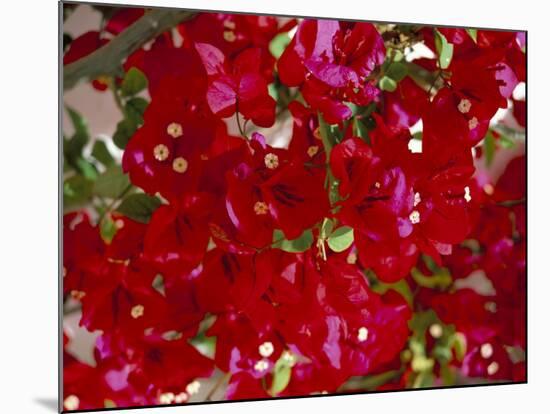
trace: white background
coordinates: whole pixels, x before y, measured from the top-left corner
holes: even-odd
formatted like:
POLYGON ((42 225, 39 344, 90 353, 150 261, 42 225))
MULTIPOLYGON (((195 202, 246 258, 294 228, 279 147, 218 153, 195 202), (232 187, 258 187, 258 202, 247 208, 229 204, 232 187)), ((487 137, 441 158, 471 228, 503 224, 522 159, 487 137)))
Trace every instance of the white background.
MULTIPOLYGON (((0 31, 0 282, 0 412, 54 413, 57 393, 57 143, 57 2, 53 0, 13 0, 2 2, 0 31)), ((140 410, 135 412, 168 414, 177 412, 196 413, 223 412, 230 413, 277 413, 301 410, 311 412, 394 412, 455 413, 474 412, 515 413, 522 410, 540 412, 535 406, 548 407, 548 387, 550 375, 550 337, 549 330, 550 276, 547 272, 550 205, 549 193, 550 123, 549 56, 550 30, 547 10, 542 10, 544 2, 444 0, 434 1, 405 0, 377 1, 339 0, 335 1, 257 0, 157 0, 153 4, 166 6, 363 19, 509 28, 529 30, 528 41, 529 58, 528 99, 529 237, 528 252, 529 308, 528 385, 506 386, 339 397, 140 410)))

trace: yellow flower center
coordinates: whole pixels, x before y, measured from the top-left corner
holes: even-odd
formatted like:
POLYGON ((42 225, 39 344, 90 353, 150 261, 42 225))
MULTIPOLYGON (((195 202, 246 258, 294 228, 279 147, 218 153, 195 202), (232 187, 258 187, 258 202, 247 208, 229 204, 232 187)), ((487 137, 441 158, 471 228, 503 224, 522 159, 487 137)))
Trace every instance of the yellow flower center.
POLYGON ((314 146, 310 146, 307 150, 307 153, 309 157, 313 157, 314 156, 318 153, 319 149, 319 146, 315 145, 312 145, 314 146))
POLYGON ((76 290, 72 290, 70 293, 72 298, 76 300, 81 300, 84 296, 85 298, 86 293, 84 291, 76 290))
POLYGON ((321 132, 320 131, 320 127, 318 127, 313 131, 313 135, 316 139, 321 140, 322 140, 321 132))
POLYGON ((236 36, 234 32, 230 30, 226 31, 224 31, 223 38, 228 42, 233 42, 236 40, 236 36))
POLYGON ((259 201, 254 204, 254 211, 256 215, 263 215, 267 214, 268 210, 268 206, 265 202, 259 201))

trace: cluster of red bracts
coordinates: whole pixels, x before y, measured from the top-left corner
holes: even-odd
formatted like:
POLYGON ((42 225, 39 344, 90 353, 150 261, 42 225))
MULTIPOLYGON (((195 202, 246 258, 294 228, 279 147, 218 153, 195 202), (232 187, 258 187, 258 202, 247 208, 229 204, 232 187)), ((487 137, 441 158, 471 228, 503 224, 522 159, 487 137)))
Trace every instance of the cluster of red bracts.
MULTIPOLYGON (((445 82, 433 97, 407 77, 391 93, 378 89, 376 72, 387 56, 383 39, 373 24, 304 19, 278 61, 267 49, 272 38, 296 25, 294 19, 281 28, 274 17, 202 14, 178 27, 184 43, 176 47, 170 34, 159 36, 148 50, 141 49, 128 58, 124 68, 137 67, 148 77, 151 101, 144 115, 144 124, 130 140, 121 161, 133 184, 147 193, 160 195, 164 201, 146 225, 122 216, 113 216, 119 229, 111 243, 105 243, 86 211, 64 215, 64 292, 82 303, 81 325, 90 331, 101 330, 95 349, 96 367, 87 366, 66 353, 64 374, 65 396, 78 398, 80 409, 103 407, 106 399, 122 406, 186 402, 197 390, 199 379, 211 376, 215 367, 231 374, 226 399, 301 395, 337 391, 351 377, 380 373, 398 366, 410 335, 409 320, 417 309, 434 309, 443 324, 452 324, 467 340, 467 355, 456 363, 466 376, 522 380, 525 367, 510 360, 506 347, 525 347, 525 215, 524 158, 515 158, 495 185, 479 181, 471 149, 484 137, 497 108, 505 108, 516 83, 525 80, 524 59, 515 33, 478 32, 476 42, 462 29, 439 29, 455 49, 445 82), (495 296, 485 297, 468 288, 444 292, 420 287, 411 305, 398 295, 374 293, 364 272, 369 268, 385 284, 404 280, 412 286, 411 270, 417 266, 422 272, 423 255, 448 268, 454 279, 466 278, 475 270, 483 270, 494 286, 495 296), (224 118, 235 117, 262 127, 271 127, 276 119, 276 103, 267 90, 275 75, 282 84, 298 90, 303 98, 287 105, 294 122, 289 148, 273 148, 259 132, 242 137, 229 135, 224 118), (339 253, 314 243, 304 252, 290 254, 273 246, 273 232, 278 229, 290 241, 311 229, 317 241, 324 219, 353 228, 354 243, 339 253), (355 136, 349 120, 354 115, 348 104, 379 106, 368 140, 355 136), (197 335, 200 323, 209 318, 215 321, 204 335, 217 337, 214 359, 201 354, 189 341, 197 335), (293 368, 287 388, 275 394, 270 392, 275 363, 283 357, 293 368), (329 151, 321 136, 318 113, 329 124, 338 124, 343 136, 329 151), (409 126, 423 120, 422 152, 411 152, 409 126), (327 181, 338 183, 336 200, 330 199, 327 181), (466 240, 477 239, 476 250, 462 244, 466 240)), ((432 28, 425 30, 425 44, 435 50, 432 28)), ((415 63, 436 71, 435 60, 422 59, 415 63)), ((387 387, 404 387, 408 371, 387 387)), ((67 54, 79 55, 76 40, 67 54)))

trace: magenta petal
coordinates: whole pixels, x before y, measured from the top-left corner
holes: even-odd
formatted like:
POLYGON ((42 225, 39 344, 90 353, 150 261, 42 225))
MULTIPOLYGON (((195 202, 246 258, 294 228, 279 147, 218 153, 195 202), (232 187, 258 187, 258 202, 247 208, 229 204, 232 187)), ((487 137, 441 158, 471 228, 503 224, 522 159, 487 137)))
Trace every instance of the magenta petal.
POLYGON ((223 76, 212 82, 207 91, 207 100, 211 110, 216 114, 222 117, 227 117, 232 115, 235 111, 235 107, 237 96, 235 89, 235 85, 233 84, 232 79, 226 76, 223 76))
POLYGON ((314 57, 305 61, 306 67, 320 80, 333 87, 343 87, 351 83, 355 85, 359 80, 357 74, 351 69, 345 66, 323 61, 323 60, 317 57, 314 57))
POLYGON ((213 46, 209 44, 201 43, 196 43, 195 48, 199 54, 206 70, 208 75, 212 75, 224 73, 225 57, 222 51, 213 46))

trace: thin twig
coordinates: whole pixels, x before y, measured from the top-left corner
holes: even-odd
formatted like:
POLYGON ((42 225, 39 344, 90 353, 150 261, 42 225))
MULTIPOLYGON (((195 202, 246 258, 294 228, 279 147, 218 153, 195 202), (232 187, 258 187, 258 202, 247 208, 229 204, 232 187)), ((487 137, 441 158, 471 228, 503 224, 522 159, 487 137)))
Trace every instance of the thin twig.
POLYGON ((90 54, 64 67, 63 72, 63 89, 72 89, 81 79, 94 79, 100 76, 113 76, 117 74, 124 59, 151 39, 182 22, 190 19, 197 13, 188 11, 175 11, 168 9, 155 9, 148 12, 108 43, 90 54))
POLYGON ((205 401, 211 401, 213 396, 222 384, 228 380, 230 378, 231 374, 229 372, 220 376, 212 388, 208 393, 205 398, 205 401))

